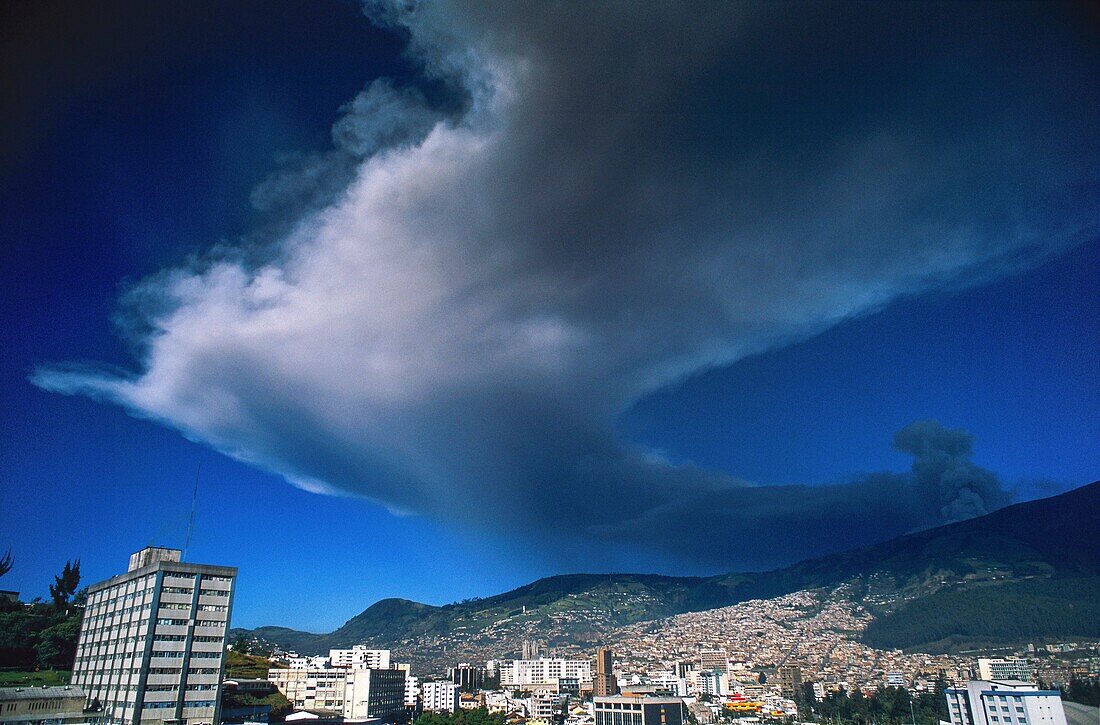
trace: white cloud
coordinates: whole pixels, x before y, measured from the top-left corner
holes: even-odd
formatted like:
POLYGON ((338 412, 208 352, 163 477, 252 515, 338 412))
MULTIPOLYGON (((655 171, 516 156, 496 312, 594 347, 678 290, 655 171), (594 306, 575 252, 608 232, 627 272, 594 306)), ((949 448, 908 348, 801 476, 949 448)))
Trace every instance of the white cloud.
MULTIPOLYGON (((36 372, 35 382, 53 391, 96 394, 311 490, 364 496, 399 511, 495 526, 516 518, 605 535, 624 522, 643 520, 675 499, 736 502, 741 483, 723 474, 673 466, 617 441, 610 427, 616 415, 638 397, 681 376, 807 335, 911 293, 986 278, 1096 234, 1095 206, 1069 214, 1054 202, 1092 183, 1095 140, 1079 133, 1094 122, 1056 116, 1061 96, 1032 98, 1027 123, 1004 125, 1022 111, 1001 91, 968 97, 1003 62, 995 53, 962 73, 957 93, 924 101, 937 76, 853 51, 824 60, 790 45, 807 28, 796 12, 745 13, 741 6, 716 6, 704 17, 666 17, 592 9, 583 20, 549 7, 523 17, 441 4, 406 17, 429 68, 464 79, 472 100, 461 116, 440 120, 413 94, 378 85, 337 124, 342 145, 368 146, 351 182, 328 206, 304 216, 261 265, 228 258, 152 277, 136 293, 150 327, 140 370, 134 377, 54 368, 36 372), (1028 133, 1049 121, 1066 134, 1030 147, 1028 133), (963 119, 937 103, 988 103, 963 119), (884 78, 858 78, 870 61, 882 61, 884 78), (758 39, 771 36, 776 45, 762 53, 758 39), (816 88, 802 76, 817 68, 816 88)), ((902 52, 934 21, 914 9, 916 29, 892 26, 902 52)), ((853 39, 869 31, 859 19, 840 12, 853 39)), ((652 532, 654 546, 673 536, 681 550, 684 532, 652 532)), ((953 22, 986 22, 981 11, 953 22)))

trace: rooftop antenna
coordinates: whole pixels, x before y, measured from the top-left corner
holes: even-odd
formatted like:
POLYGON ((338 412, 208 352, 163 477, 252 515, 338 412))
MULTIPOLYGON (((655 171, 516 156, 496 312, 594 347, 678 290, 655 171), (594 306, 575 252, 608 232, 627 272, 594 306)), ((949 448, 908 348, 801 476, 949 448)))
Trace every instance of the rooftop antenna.
POLYGON ((189 519, 185 544, 181 557, 185 561, 187 552, 190 546, 193 530, 198 491, 199 477, 201 470, 201 460, 197 463, 193 492, 192 502, 189 519))

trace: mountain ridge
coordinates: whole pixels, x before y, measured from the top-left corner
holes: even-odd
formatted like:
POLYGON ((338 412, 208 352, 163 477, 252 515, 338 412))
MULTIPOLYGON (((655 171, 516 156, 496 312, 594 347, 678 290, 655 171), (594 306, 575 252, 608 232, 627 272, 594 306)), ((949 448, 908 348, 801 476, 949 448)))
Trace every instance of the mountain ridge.
MULTIPOLYGON (((1100 528, 1100 480, 1055 496, 1010 505, 984 516, 913 533, 868 547, 813 558, 768 572, 723 574, 707 577, 681 577, 656 574, 568 574, 546 577, 497 595, 438 606, 396 598, 379 600, 331 633, 315 634, 277 626, 234 631, 306 654, 363 643, 407 652, 412 661, 435 662, 439 653, 460 651, 463 642, 489 637, 500 643, 502 657, 526 638, 544 639, 552 646, 581 647, 593 644, 614 627, 736 604, 751 599, 769 599, 801 590, 852 583, 867 606, 886 624, 869 627, 869 636, 898 647, 938 641, 925 638, 917 623, 928 617, 915 602, 940 595, 960 612, 983 598, 979 588, 1033 580, 1047 582, 1077 579, 1083 583, 1064 592, 1040 583, 1013 593, 1017 596, 1033 596, 1058 603, 1060 597, 1090 595, 1093 578, 1100 582, 1100 552, 1093 543, 1100 528)), ((1077 611, 1091 617, 1087 608, 1077 611)))

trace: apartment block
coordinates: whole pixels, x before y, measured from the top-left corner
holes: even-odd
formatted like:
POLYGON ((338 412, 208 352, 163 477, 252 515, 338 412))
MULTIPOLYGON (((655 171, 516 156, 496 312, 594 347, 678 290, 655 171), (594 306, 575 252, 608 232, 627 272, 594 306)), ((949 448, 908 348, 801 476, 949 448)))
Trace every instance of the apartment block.
POLYGON ((459 686, 450 681, 432 681, 421 684, 421 693, 424 711, 447 712, 456 712, 459 708, 459 686))
POLYGON ((1012 658, 981 658, 977 659, 978 680, 990 681, 999 680, 1006 680, 1031 681, 1033 676, 1032 669, 1027 660, 1023 658, 1010 657, 1012 658))
POLYGON ((104 725, 140 725, 144 723, 164 723, 168 725, 194 725, 217 722, 236 568, 182 562, 180 550, 149 546, 131 556, 128 572, 90 586, 71 682, 85 692, 88 704, 100 704, 104 725))
POLYGON ((592 682, 592 666, 590 660, 572 660, 541 658, 534 660, 507 660, 500 663, 501 686, 507 688, 522 688, 527 689, 540 687, 557 688, 562 678, 576 679, 585 687, 590 687, 592 682))
POLYGON ((297 710, 314 709, 324 709, 342 712, 346 693, 348 669, 304 669, 274 668, 268 671, 268 681, 272 683, 297 710))
POLYGON ((329 662, 331 667, 338 668, 365 669, 389 669, 391 665, 390 659, 391 655, 390 650, 382 649, 370 649, 362 645, 357 645, 349 649, 329 649, 329 662))

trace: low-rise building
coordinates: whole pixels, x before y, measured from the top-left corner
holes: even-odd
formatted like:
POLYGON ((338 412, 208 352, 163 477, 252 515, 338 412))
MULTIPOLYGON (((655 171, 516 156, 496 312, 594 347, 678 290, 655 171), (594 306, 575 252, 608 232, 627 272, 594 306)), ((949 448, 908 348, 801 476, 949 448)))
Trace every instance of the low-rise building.
POLYGON ((343 669, 302 669, 274 668, 268 671, 268 680, 277 688, 296 710, 330 710, 342 713, 346 694, 348 671, 343 669))
POLYGON ((74 725, 82 723, 96 723, 99 719, 99 712, 85 712, 86 695, 84 691, 76 686, 67 685, 50 687, 22 687, 0 688, 0 723, 7 725, 74 725))
POLYGON ((621 696, 593 697, 593 709, 595 725, 683 725, 686 717, 684 700, 677 698, 666 698, 619 695, 621 696))

